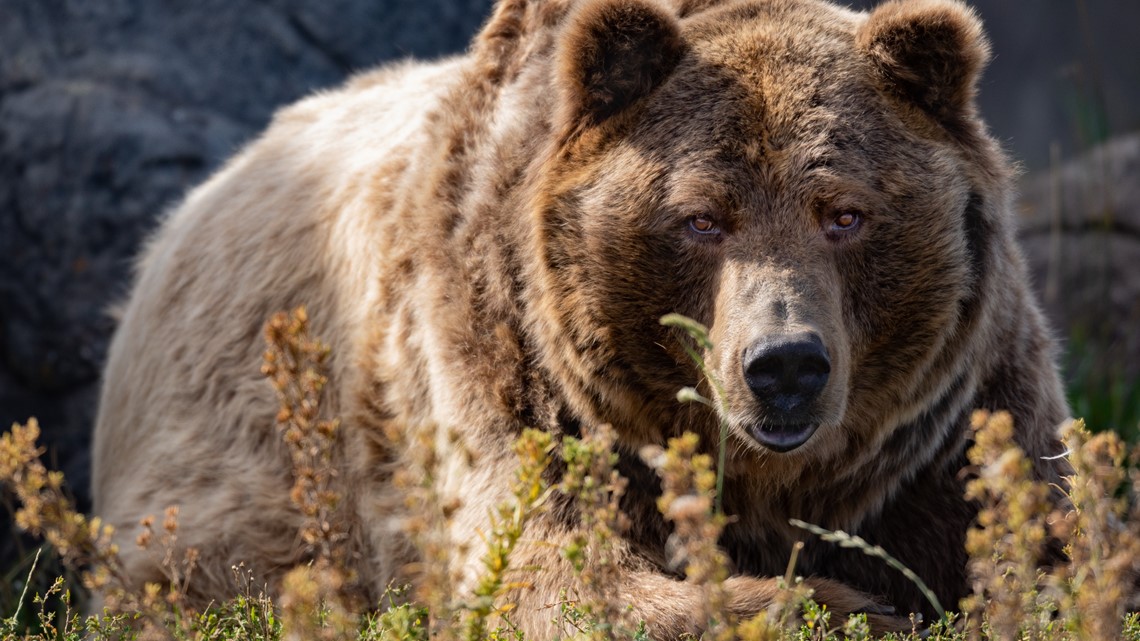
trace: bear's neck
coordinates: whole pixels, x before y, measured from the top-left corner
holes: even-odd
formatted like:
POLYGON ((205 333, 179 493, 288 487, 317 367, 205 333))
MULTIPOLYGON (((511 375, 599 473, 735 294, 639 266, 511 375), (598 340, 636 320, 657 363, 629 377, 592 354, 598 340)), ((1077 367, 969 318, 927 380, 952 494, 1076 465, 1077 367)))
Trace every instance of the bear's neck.
MULTIPOLYGON (((518 429, 502 429, 502 425, 551 428, 557 424, 557 402, 551 385, 538 362, 536 348, 525 328, 525 294, 530 248, 528 179, 550 128, 544 117, 506 116, 512 110, 548 111, 549 97, 528 78, 507 78, 503 69, 490 68, 472 54, 459 68, 461 74, 430 116, 432 143, 421 145, 421 155, 407 159, 419 176, 430 176, 430 182, 408 181, 397 200, 401 233, 415 239, 403 261, 416 266, 414 272, 431 287, 399 287, 400 299, 391 301, 377 324, 389 326, 412 324, 431 327, 429 338, 414 344, 381 343, 377 350, 403 350, 402 355, 377 359, 408 363, 407 373, 386 373, 381 376, 404 376, 406 384, 386 387, 408 391, 404 397, 391 399, 391 413, 415 422, 471 427, 485 434, 513 434, 518 429), (415 367, 432 369, 430 389, 415 367)), ((401 276, 396 268, 384 269, 394 278, 401 276)))

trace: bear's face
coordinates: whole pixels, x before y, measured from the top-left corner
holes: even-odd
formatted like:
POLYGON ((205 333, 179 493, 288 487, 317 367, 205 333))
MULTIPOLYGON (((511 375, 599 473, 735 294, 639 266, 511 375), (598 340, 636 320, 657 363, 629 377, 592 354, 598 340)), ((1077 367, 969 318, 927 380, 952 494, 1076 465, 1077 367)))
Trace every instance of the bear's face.
MULTIPOLYGON (((719 404, 733 434, 732 448, 787 464, 829 459, 883 437, 882 431, 921 403, 918 382, 955 331, 975 283, 969 219, 977 205, 965 154, 956 152, 955 130, 970 118, 970 88, 945 89, 940 100, 965 100, 955 109, 925 102, 893 84, 876 43, 899 46, 898 28, 924 24, 931 42, 910 42, 904 56, 928 82, 974 83, 973 72, 956 79, 937 76, 944 59, 925 60, 923 47, 957 45, 978 68, 985 51, 971 14, 953 2, 911 3, 916 15, 899 15, 891 5, 869 17, 814 3, 760 2, 709 8, 677 23, 651 7, 642 22, 660 21, 679 56, 622 111, 602 101, 609 113, 567 111, 572 131, 558 159, 549 164, 549 195, 541 226, 546 280, 570 379, 579 383, 579 410, 591 418, 623 425, 633 441, 660 439, 659 426, 686 428, 716 420, 677 405, 675 392, 701 378, 674 334, 658 325, 660 316, 676 311, 709 325, 714 348, 705 357, 723 389, 719 404)), ((637 7, 636 3, 597 2, 599 6, 637 7)))

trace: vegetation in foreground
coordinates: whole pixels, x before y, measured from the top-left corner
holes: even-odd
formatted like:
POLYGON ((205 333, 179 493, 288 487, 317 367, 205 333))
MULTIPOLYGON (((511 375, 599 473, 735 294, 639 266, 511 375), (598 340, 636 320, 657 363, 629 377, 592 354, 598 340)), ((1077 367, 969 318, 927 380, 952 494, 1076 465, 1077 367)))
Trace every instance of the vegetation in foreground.
MULTIPOLYGON (((311 561, 286 575, 279 597, 271 600, 243 567, 234 568, 237 593, 228 601, 197 610, 188 597, 198 553, 178 544, 178 506, 142 521, 137 543, 160 557, 169 580, 129 590, 108 525, 76 513, 65 495, 63 478, 39 462, 38 427, 34 419, 0 436, 0 479, 18 499, 17 524, 42 539, 68 569, 68 577, 42 582, 58 566, 36 555, 15 602, 3 604, 0 638, 39 641, 93 639, 308 639, 524 641, 511 624, 511 591, 526 588, 531 568, 511 566, 511 554, 527 520, 543 510, 554 492, 572 493, 582 503, 586 534, 562 551, 578 572, 580 588, 550 609, 568 639, 645 639, 650 632, 605 594, 612 567, 611 546, 623 526, 617 505, 626 484, 614 468, 613 433, 605 427, 556 445, 548 434, 528 431, 516 444, 519 465, 513 499, 489 517, 483 575, 472 594, 455 594, 441 569, 447 556, 441 534, 447 511, 431 490, 432 458, 427 447, 422 461, 403 480, 420 519, 407 525, 426 562, 416 593, 394 586, 378 604, 361 603, 355 577, 345 564, 346 525, 341 513, 332 457, 339 424, 319 418, 327 349, 309 335, 304 310, 275 317, 268 326, 265 372, 280 397, 279 431, 292 452, 294 503, 307 520, 300 534, 311 561), (104 614, 82 617, 78 597, 93 589, 104 596, 104 614), (546 484, 542 473, 555 455, 563 457, 567 471, 560 484, 546 484)), ((973 416, 974 441, 967 494, 983 508, 967 542, 972 593, 937 622, 914 621, 912 632, 883 638, 954 640, 1097 640, 1140 639, 1140 615, 1131 614, 1140 570, 1140 506, 1134 493, 1140 482, 1140 447, 1130 448, 1114 433, 1089 434, 1079 421, 1067 427, 1066 440, 1074 472, 1067 490, 1070 508, 1057 510, 1048 495, 1059 490, 1034 482, 1025 455, 1009 445, 1013 428, 1008 415, 979 413, 973 416), (1047 544, 1063 543, 1069 562, 1050 569, 1037 565, 1047 544)), ((697 436, 688 434, 644 455, 658 470, 664 490, 658 507, 675 526, 673 548, 687 579, 703 588, 707 638, 781 641, 873 638, 862 615, 836 621, 795 576, 794 554, 783 582, 783 598, 750 620, 736 620, 724 611, 728 559, 714 543, 726 520, 716 501, 720 464, 698 451, 697 436)), ((821 536, 878 557, 896 571, 909 572, 889 555, 889 541, 874 542, 800 523, 806 536, 821 536)), ((699 341, 708 339, 699 324, 673 318, 699 341)), ((711 402, 689 388, 678 394, 682 401, 711 402)))

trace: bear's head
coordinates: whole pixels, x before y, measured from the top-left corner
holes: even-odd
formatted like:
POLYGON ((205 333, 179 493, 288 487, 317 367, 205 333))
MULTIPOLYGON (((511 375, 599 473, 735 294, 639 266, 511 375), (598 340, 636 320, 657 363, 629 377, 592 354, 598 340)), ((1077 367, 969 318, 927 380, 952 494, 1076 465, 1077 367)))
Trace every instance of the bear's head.
MULTIPOLYGON (((532 278, 541 293, 536 326, 547 365, 563 383, 575 411, 588 421, 613 423, 633 447, 694 428, 711 437, 725 419, 735 468, 762 463, 778 477, 794 483, 794 470, 837 462, 864 463, 897 432, 937 405, 949 388, 973 386, 970 361, 983 346, 975 338, 991 314, 980 301, 999 243, 1007 242, 1007 165, 975 114, 974 88, 989 51, 975 14, 956 0, 892 0, 866 15, 814 0, 724 0, 668 6, 647 0, 591 0, 571 10, 555 45, 553 141, 542 167, 534 213, 537 260, 532 278), (682 347, 683 336, 657 322, 670 311, 689 316, 709 326, 714 347, 703 354, 724 392, 703 381, 701 389, 718 400, 719 414, 676 402, 676 391, 703 378, 682 347)), ((913 456, 921 459, 940 437, 915 436, 913 456)))

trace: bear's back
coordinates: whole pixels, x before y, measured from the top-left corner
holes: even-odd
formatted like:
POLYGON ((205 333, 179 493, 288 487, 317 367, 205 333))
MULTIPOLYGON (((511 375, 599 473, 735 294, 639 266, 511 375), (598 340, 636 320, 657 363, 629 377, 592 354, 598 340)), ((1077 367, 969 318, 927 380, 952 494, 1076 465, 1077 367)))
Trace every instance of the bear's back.
MULTIPOLYGON (((300 305, 321 310, 314 318, 314 333, 338 349, 332 359, 333 376, 351 377, 354 347, 365 341, 362 315, 377 297, 385 265, 383 248, 415 239, 392 237, 388 218, 430 141, 429 115, 460 74, 463 58, 431 64, 403 63, 358 76, 341 89, 312 96, 277 113, 271 127, 175 209, 148 243, 137 267, 137 279, 109 352, 94 439, 93 486, 96 512, 121 531, 130 531, 143 515, 160 513, 167 505, 182 505, 183 532, 217 533, 216 523, 226 521, 226 538, 278 547, 269 556, 291 555, 295 537, 258 534, 257 522, 290 521, 288 498, 278 485, 287 481, 288 466, 273 424, 277 401, 258 369, 265 346, 261 328, 273 313, 300 305), (249 523, 232 522, 240 514, 248 515, 249 523)), ((126 563, 144 562, 132 546, 123 545, 126 563)), ((338 396, 330 393, 327 410, 340 411, 338 396)), ((258 550, 248 558, 265 558, 267 550, 258 550)))

